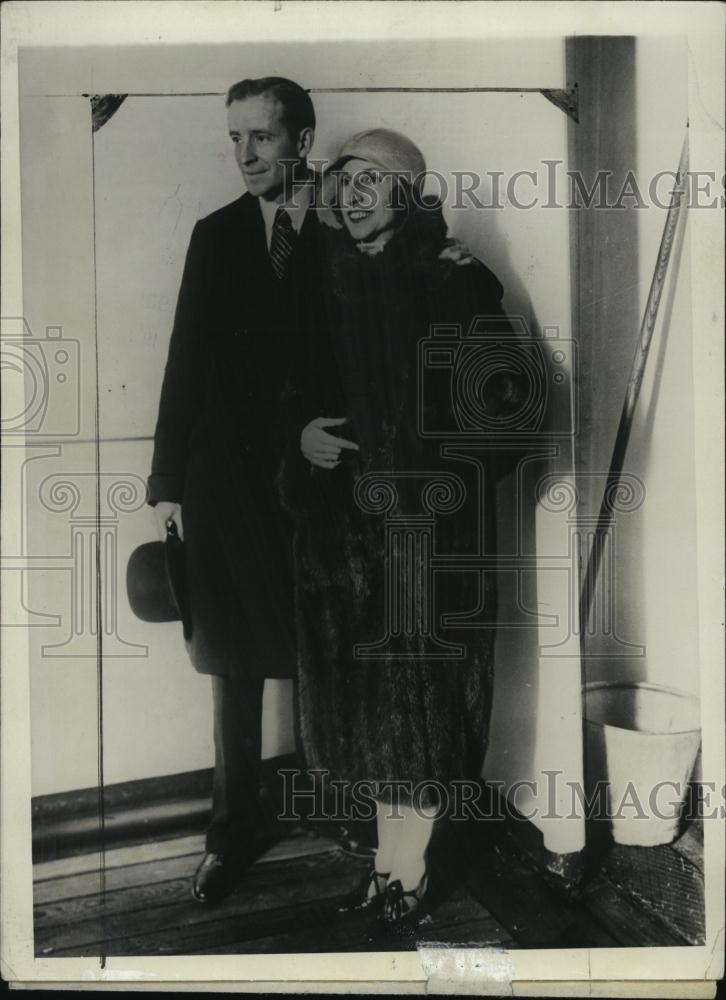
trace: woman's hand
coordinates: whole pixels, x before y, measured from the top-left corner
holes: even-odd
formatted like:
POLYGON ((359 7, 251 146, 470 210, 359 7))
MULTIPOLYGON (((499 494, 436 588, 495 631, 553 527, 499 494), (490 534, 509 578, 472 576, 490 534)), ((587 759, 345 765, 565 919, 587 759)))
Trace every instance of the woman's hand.
POLYGON ((439 260, 451 260, 458 266, 464 266, 473 263, 475 259, 469 247, 462 241, 455 238, 449 238, 446 245, 439 256, 439 260))
POLYGON ((360 447, 355 443, 332 435, 326 432, 325 427, 340 426, 346 422, 347 418, 329 418, 319 417, 311 421, 302 431, 300 443, 303 455, 311 464, 318 467, 332 470, 338 466, 341 449, 346 449, 358 451, 360 447))

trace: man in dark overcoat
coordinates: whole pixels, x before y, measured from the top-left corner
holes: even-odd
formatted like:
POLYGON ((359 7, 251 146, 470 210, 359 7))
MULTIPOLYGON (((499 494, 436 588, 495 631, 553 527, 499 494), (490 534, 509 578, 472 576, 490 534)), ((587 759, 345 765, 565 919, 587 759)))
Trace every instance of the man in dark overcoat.
MULTIPOLYGON (((290 523, 281 512, 276 476, 285 444, 285 389, 290 371, 313 355, 324 363, 325 324, 321 240, 325 227, 314 204, 319 190, 305 162, 314 140, 315 114, 309 94, 290 79, 270 77, 236 83, 227 94, 229 132, 247 193, 196 223, 188 247, 163 381, 148 488, 161 536, 172 520, 185 546, 192 633, 186 646, 195 669, 212 676, 215 757, 212 816, 206 839, 206 853, 194 877, 193 896, 200 902, 214 901, 230 891, 254 856, 262 819, 259 798, 263 679, 295 677, 296 646, 290 523)), ((332 414, 316 421, 307 444, 333 461, 355 444, 337 436, 335 425, 345 423, 344 416, 332 414)), ((464 246, 455 242, 444 255, 463 265, 472 260, 464 246)))
POLYGON ((310 96, 294 82, 273 77, 236 83, 227 95, 229 133, 248 192, 195 224, 185 263, 162 388, 148 496, 162 534, 173 520, 185 546, 192 623, 187 649, 195 669, 212 676, 215 758, 212 815, 206 838, 206 854, 194 878, 193 895, 199 902, 211 902, 230 891, 253 856, 261 821, 259 797, 262 698, 264 678, 291 678, 295 668, 295 631, 292 592, 290 529, 280 510, 275 478, 283 445, 282 396, 288 373, 315 315, 316 294, 320 286, 317 213, 309 208, 315 191, 305 162, 314 138, 315 116, 310 96))

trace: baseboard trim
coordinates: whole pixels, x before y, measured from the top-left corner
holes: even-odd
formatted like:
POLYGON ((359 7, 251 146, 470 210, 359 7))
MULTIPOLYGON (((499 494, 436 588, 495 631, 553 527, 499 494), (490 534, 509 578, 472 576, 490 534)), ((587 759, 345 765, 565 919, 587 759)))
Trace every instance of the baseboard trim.
MULTIPOLYGON (((209 768, 162 776, 140 779, 103 786, 103 804, 105 810, 116 810, 126 808, 137 808, 157 802, 166 796, 176 799, 208 795, 211 791, 213 770, 209 768)), ((91 787, 34 797, 32 801, 32 821, 48 822, 55 819, 97 815, 100 809, 101 791, 97 785, 91 787)))
MULTIPOLYGON (((201 832, 206 828, 210 818, 213 770, 209 768, 158 777, 154 777, 98 787, 93 787, 35 797, 31 801, 33 862, 38 863, 119 846, 149 842, 163 837, 184 836, 201 832)), ((295 755, 286 755, 262 761, 262 794, 276 785, 278 768, 298 766, 295 755)))

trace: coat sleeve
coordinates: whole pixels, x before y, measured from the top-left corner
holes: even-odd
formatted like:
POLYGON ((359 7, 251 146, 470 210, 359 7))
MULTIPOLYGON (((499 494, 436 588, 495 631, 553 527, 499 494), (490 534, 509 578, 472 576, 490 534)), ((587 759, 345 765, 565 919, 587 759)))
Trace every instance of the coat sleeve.
MULTIPOLYGON (((305 329, 299 332, 296 354, 291 365, 285 398, 285 443, 277 478, 278 493, 282 507, 294 518, 304 517, 319 504, 319 477, 328 478, 330 473, 312 466, 302 453, 300 441, 303 429, 315 418, 341 415, 345 412, 331 337, 331 326, 335 319, 329 310, 330 304, 322 290, 315 301, 305 329)), ((336 434, 336 429, 331 427, 330 432, 336 434)))
MULTIPOLYGON (((498 343, 506 345, 508 337, 514 337, 514 331, 502 305, 504 290, 496 275, 479 261, 469 265, 453 268, 447 283, 447 297, 451 316, 457 316, 463 337, 474 335, 482 336, 484 346, 487 337, 496 337, 498 343)), ((505 362, 499 370, 488 370, 483 384, 481 399, 490 415, 495 418, 513 417, 523 406, 531 389, 525 375, 517 370, 518 365, 506 365, 506 346, 503 355, 505 362)), ((489 465, 495 479, 499 479, 512 469, 521 451, 491 447, 489 465)))
POLYGON ((302 431, 309 422, 317 417, 328 415, 321 386, 321 374, 318 367, 325 356, 323 335, 308 330, 308 336, 304 337, 291 367, 286 387, 283 410, 285 441, 277 476, 278 495, 283 509, 295 519, 306 516, 314 499, 314 483, 315 471, 302 453, 300 441, 302 431))
POLYGON ((181 502, 183 496, 190 440, 203 403, 209 354, 205 338, 211 311, 208 256, 208 243, 198 222, 192 233, 183 272, 162 386, 155 434, 151 473, 148 480, 148 503, 152 506, 161 501, 181 502))
MULTIPOLYGON (((442 321, 458 325, 462 339, 482 337, 483 348, 488 338, 506 342, 507 338, 513 336, 512 326, 502 307, 503 288, 497 277, 484 265, 477 261, 466 265, 448 268, 448 276, 443 283, 441 301, 438 308, 442 321)), ((488 370, 482 387, 484 405, 493 416, 505 416, 514 412, 522 404, 522 393, 527 390, 524 380, 516 375, 509 366, 504 365, 499 371, 488 370)))

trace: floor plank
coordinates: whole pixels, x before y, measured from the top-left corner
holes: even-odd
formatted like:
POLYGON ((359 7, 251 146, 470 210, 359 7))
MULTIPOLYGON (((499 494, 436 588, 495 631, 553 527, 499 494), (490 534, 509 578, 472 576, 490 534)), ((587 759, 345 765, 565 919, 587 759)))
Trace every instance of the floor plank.
POLYGON ((132 927, 134 940, 155 936, 161 927, 171 931, 179 932, 221 920, 233 921, 236 927, 245 926, 241 938, 259 936, 256 927, 279 919, 294 920, 295 907, 334 899, 353 888, 360 875, 360 868, 352 867, 348 857, 325 856, 286 864, 275 870, 271 867, 254 866, 245 876, 237 893, 213 907, 203 907, 191 899, 188 879, 110 893, 104 899, 64 901, 43 908, 45 914, 36 925, 36 946, 44 955, 57 948, 86 948, 104 940, 110 942, 127 938, 132 927))
POLYGON ((651 914, 637 906, 602 875, 598 875, 586 886, 585 897, 598 914, 598 918, 615 938, 617 946, 638 947, 682 946, 688 943, 682 936, 674 932, 651 914))
MULTIPOLYGON (((99 894, 96 873, 87 871, 40 881, 36 888, 36 950, 39 955, 149 954, 314 952, 370 950, 365 931, 370 917, 340 918, 335 903, 358 883, 366 862, 346 856, 328 840, 297 836, 278 846, 265 863, 251 866, 236 894, 213 908, 200 907, 190 897, 190 877, 198 860, 198 854, 173 854, 168 844, 154 859, 108 870, 105 897, 99 894)), ((463 886, 443 901, 431 923, 422 928, 419 939, 435 942, 494 944, 514 944, 510 935, 463 886)), ((176 850, 197 846, 180 837, 176 850)))
MULTIPOLYGON (((133 937, 123 942, 111 942, 111 953, 138 953, 150 948, 153 953, 177 954, 206 952, 223 953, 317 953, 333 951, 371 951, 365 932, 371 919, 365 915, 341 918, 335 911, 334 902, 340 897, 336 894, 326 900, 320 898, 255 913, 244 919, 211 924, 196 924, 176 934, 166 932, 141 939, 133 937)), ((415 949, 417 941, 425 941, 453 943, 476 942, 478 946, 496 944, 501 946, 514 943, 503 928, 482 908, 472 901, 475 911, 468 919, 461 915, 454 919, 444 917, 440 920, 438 910, 430 922, 420 929, 410 947, 415 949)))
MULTIPOLYGON (((137 863, 129 866, 110 868, 105 873, 106 892, 182 878, 190 881, 200 861, 199 851, 171 858, 137 863)), ((34 883, 34 901, 37 911, 43 910, 47 904, 62 900, 91 897, 100 892, 101 886, 100 872, 95 871, 54 878, 34 883)))
MULTIPOLYGON (((237 893, 214 907, 201 906, 191 899, 190 882, 203 850, 202 836, 178 837, 164 842, 119 848, 106 853, 105 893, 101 894, 96 854, 37 864, 34 891, 36 954, 58 956, 287 953, 292 952, 371 951, 365 935, 369 916, 340 918, 336 903, 358 882, 367 862, 344 854, 335 842, 303 828, 294 828, 247 871, 237 893)), ((518 852, 510 833, 473 830, 435 837, 430 849, 432 917, 419 927, 416 940, 451 945, 553 948, 683 945, 696 940, 702 915, 703 878, 693 859, 699 858, 697 838, 680 852, 673 845, 636 852, 616 845, 606 854, 599 870, 574 894, 552 885, 518 852)))
MULTIPOLYGON (((113 865, 105 870, 105 886, 107 892, 118 889, 167 881, 177 878, 191 879, 202 856, 203 846, 194 841, 194 852, 168 856, 166 851, 159 851, 160 858, 147 861, 141 860, 123 866, 113 865)), ((59 900, 91 895, 101 890, 101 875, 99 869, 64 876, 58 875, 36 881, 34 887, 34 902, 37 908, 59 900)), ((267 851, 256 863, 267 864, 303 857, 329 853, 338 849, 334 841, 325 838, 301 835, 291 837, 267 851)), ((177 850, 186 851, 190 845, 188 839, 180 839, 177 850)))
MULTIPOLYGON (((181 876, 169 877, 169 873, 177 868, 177 858, 164 862, 159 877, 141 884, 109 890, 103 895, 97 892, 90 895, 62 899, 36 908, 36 929, 40 931, 81 921, 92 921, 109 918, 116 915, 179 904, 187 907, 195 918, 201 920, 213 910, 198 905, 191 897, 191 882, 189 875, 197 867, 194 862, 181 876)), ((302 891, 300 887, 329 873, 334 874, 347 871, 349 866, 338 856, 329 851, 325 856, 317 855, 276 864, 254 865, 247 871, 237 893, 221 905, 230 914, 245 913, 262 906, 266 898, 287 891, 302 891)))
MULTIPOLYGON (((204 836, 200 834, 112 849, 105 852, 103 866, 105 871, 162 860, 166 858, 193 855, 201 858, 204 852, 204 836)), ((323 853, 336 845, 334 841, 317 833, 295 827, 292 832, 275 844, 259 859, 258 864, 287 857, 295 857, 310 853, 323 853)), ((50 880, 85 873, 97 876, 101 870, 101 854, 95 851, 87 854, 70 856, 46 862, 37 863, 33 866, 34 880, 37 884, 50 880)))
MULTIPOLYGON (((104 865, 107 870, 113 868, 187 854, 200 854, 204 849, 204 834, 190 836, 107 850, 104 857, 104 865)), ((93 851, 87 854, 73 856, 40 863, 33 866, 35 881, 41 881, 86 872, 99 872, 101 865, 101 853, 93 851)))

